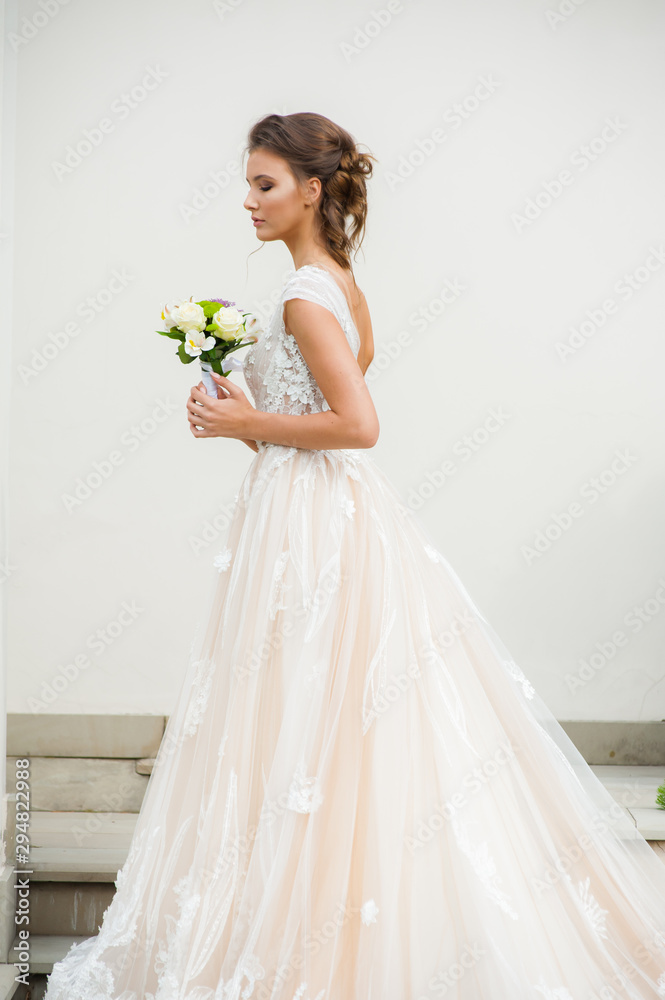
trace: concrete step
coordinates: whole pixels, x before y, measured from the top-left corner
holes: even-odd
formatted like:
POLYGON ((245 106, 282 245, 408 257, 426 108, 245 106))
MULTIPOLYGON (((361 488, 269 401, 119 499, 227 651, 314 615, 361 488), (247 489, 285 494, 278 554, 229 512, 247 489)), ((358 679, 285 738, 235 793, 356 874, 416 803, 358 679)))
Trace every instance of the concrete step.
POLYGON ((114 897, 115 889, 113 882, 80 882, 64 881, 36 881, 30 883, 30 925, 31 937, 36 934, 55 935, 59 934, 86 935, 96 934, 101 926, 104 913, 114 897))
POLYGON ((30 813, 30 831, 31 845, 36 848, 79 848, 83 850, 106 848, 115 849, 129 847, 137 820, 139 814, 132 812, 37 811, 30 813))
MULTIPOLYGON (((65 956, 73 942, 86 940, 89 935, 30 935, 30 973, 51 973, 54 963, 65 956)), ((18 961, 18 950, 19 940, 17 936, 10 952, 10 962, 18 961)))
POLYGON ((29 857, 30 866, 33 870, 32 882, 114 882, 118 872, 126 858, 138 815, 134 813, 116 813, 46 812, 31 812, 30 825, 31 845, 29 857))
POLYGON ((114 883, 119 870, 126 858, 137 818, 136 813, 33 812, 30 823, 31 845, 29 859, 33 873, 31 877, 31 933, 39 935, 69 934, 86 936, 96 933, 115 892, 114 883))
POLYGON ((636 823, 637 828, 643 837, 650 843, 657 842, 665 842, 665 810, 661 810, 649 808, 633 808, 629 810, 636 823))
MULTIPOLYGON (((39 811, 30 814, 31 845, 30 860, 34 872, 33 881, 56 882, 113 882, 126 857, 138 817, 134 812, 83 813, 74 811, 39 811)), ((642 836, 649 841, 665 841, 665 811, 655 806, 656 789, 664 781, 663 768, 605 765, 596 765, 592 769, 631 819, 642 836)))
POLYGON ((665 840, 663 841, 649 841, 650 845, 658 855, 661 861, 665 864, 665 840))
POLYGON ((113 758, 147 758, 157 753, 169 716, 146 714, 68 714, 31 712, 27 713, 7 713, 7 752, 8 757, 113 758))
POLYGON ((127 848, 88 848, 53 848, 31 848, 30 853, 31 881, 100 882, 115 882, 119 870, 128 855, 127 848))
POLYGON ((659 808, 655 805, 658 786, 665 784, 665 768, 659 766, 593 765, 592 769, 616 801, 620 803, 632 818, 639 832, 647 841, 654 842, 665 841, 665 810, 659 808))
MULTIPOLYGON (((138 813, 148 786, 149 774, 137 772, 137 759, 30 756, 30 802, 32 811, 58 811, 103 812, 108 810, 138 813)), ((16 757, 6 757, 6 786, 10 788, 16 768, 16 757)))
MULTIPOLYGON (((15 915, 17 898, 16 893, 16 875, 13 864, 6 864, 0 867, 0 963, 5 964, 8 958, 9 951, 15 936, 15 915)), ((7 857, 13 857, 13 853, 7 857)))
POLYGON ((149 776, 152 772, 156 758, 151 757, 149 758, 143 758, 136 761, 136 770, 138 774, 147 775, 149 776))
MULTIPOLYGON (((665 767, 653 766, 606 765, 592 765, 591 769, 617 801, 629 808, 633 807, 644 808, 656 808, 655 802, 659 785, 665 784, 665 767)), ((665 810, 657 810, 664 815, 665 810)))
POLYGON ((0 1000, 11 1000, 22 985, 16 981, 17 970, 14 965, 0 964, 0 1000))
MULTIPOLYGON (((88 936, 96 933, 115 892, 115 879, 126 858, 138 817, 134 812, 35 811, 31 813, 30 828, 31 841, 30 866, 33 870, 31 896, 32 933, 65 940, 63 934, 88 936)), ((593 769, 632 822, 665 862, 665 811, 655 808, 656 789, 665 779, 664 769, 657 767, 640 767, 612 765, 594 765, 593 769)))

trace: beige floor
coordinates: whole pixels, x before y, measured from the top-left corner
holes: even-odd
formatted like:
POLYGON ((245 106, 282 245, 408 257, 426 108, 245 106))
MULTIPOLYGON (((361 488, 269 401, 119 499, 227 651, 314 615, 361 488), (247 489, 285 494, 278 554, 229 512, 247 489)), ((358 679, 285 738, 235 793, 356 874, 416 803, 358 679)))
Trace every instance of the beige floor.
POLYGON ((656 852, 660 858, 665 865, 665 840, 663 841, 648 841, 652 847, 656 852))

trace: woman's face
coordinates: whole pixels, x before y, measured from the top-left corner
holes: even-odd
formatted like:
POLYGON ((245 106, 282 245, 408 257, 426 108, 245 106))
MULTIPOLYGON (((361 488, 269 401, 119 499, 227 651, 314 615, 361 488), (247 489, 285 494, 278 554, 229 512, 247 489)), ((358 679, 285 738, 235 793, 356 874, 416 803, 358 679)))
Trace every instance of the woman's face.
POLYGON ((249 191, 243 205, 258 222, 254 223, 258 239, 265 240, 287 239, 300 230, 306 217, 312 213, 312 207, 321 190, 319 178, 311 178, 306 186, 301 186, 291 172, 286 161, 281 157, 265 149, 256 149, 248 155, 246 180, 249 184, 249 191))

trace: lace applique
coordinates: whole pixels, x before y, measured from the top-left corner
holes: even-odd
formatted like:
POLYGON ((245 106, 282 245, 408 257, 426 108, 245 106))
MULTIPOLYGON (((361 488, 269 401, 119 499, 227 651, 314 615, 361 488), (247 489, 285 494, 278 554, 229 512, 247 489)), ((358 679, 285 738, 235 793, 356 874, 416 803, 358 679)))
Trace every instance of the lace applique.
POLYGON ((133 940, 138 919, 141 914, 141 902, 147 871, 151 864, 153 845, 161 831, 161 825, 148 830, 143 828, 133 841, 124 864, 118 873, 115 882, 117 890, 103 915, 102 925, 97 936, 97 946, 101 948, 108 944, 115 946, 128 946, 133 940))
POLYGON ((285 584, 283 578, 286 566, 290 557, 290 553, 288 549, 282 552, 275 565, 272 580, 269 601, 269 616, 271 620, 275 619, 278 610, 287 610, 287 606, 283 601, 286 590, 290 589, 290 585, 285 584))
MULTIPOLYGON (((211 868, 201 867, 197 861, 193 861, 188 873, 179 879, 173 889, 178 901, 178 919, 168 913, 165 918, 167 928, 166 941, 160 940, 154 968, 159 978, 158 990, 154 1000, 190 1000, 209 995, 196 988, 183 995, 183 977, 196 978, 208 964, 219 943, 222 927, 227 918, 231 902, 235 899, 234 926, 239 925, 238 908, 245 868, 241 862, 242 852, 238 852, 239 834, 237 804, 238 776, 232 767, 230 774, 223 818, 218 838, 219 843, 216 857, 211 868), (220 881, 214 890, 225 903, 214 913, 209 907, 210 896, 214 892, 210 883, 220 881), (204 897, 207 919, 200 918, 196 935, 192 938, 195 917, 201 907, 204 897)), ((245 976, 251 981, 244 996, 251 996, 255 979, 262 978, 263 972, 256 956, 251 955, 244 961, 238 963, 231 980, 227 983, 221 982, 214 996, 237 998, 241 980, 245 976)), ((215 780, 217 785, 218 769, 215 780)))
POLYGON ((317 408, 321 410, 330 409, 304 360, 294 339, 293 344, 280 343, 273 359, 270 376, 263 379, 266 392, 266 402, 268 411, 294 414, 314 412, 317 408))
POLYGON ((324 688, 324 679, 326 675, 327 663, 324 659, 313 665, 311 669, 304 679, 304 684, 307 691, 311 695, 317 691, 322 691, 324 688))
POLYGON ((225 548, 216 555, 213 565, 220 573, 228 569, 231 561, 232 552, 229 548, 225 548))
POLYGON ((243 501, 246 505, 252 494, 259 494, 272 483, 275 469, 297 454, 298 449, 289 446, 279 445, 269 442, 259 442, 259 453, 269 450, 270 459, 263 464, 259 473, 253 480, 251 476, 245 476, 243 501))
MULTIPOLYGON (((265 970, 256 955, 249 953, 238 965, 231 979, 220 982, 211 1000, 240 1000, 248 1000, 253 996, 256 982, 265 978, 265 970), (248 980, 247 984, 240 995, 238 991, 244 979, 248 980)), ((195 988, 193 992, 182 1000, 199 1000, 202 996, 200 990, 195 988)), ((181 1000, 181 992, 179 991, 172 996, 164 997, 164 1000, 181 1000)), ((154 1000, 161 1000, 160 994, 154 1000)))
POLYGON ((155 1000, 166 1000, 179 995, 181 987, 177 970, 184 967, 187 959, 186 951, 193 919, 200 905, 201 898, 199 893, 193 893, 193 874, 191 871, 177 882, 173 890, 177 898, 179 914, 177 919, 171 914, 164 915, 167 927, 165 944, 163 940, 158 941, 158 948, 154 965, 154 970, 160 978, 155 1000))
POLYGON ((243 991, 241 995, 244 1000, 250 998, 257 980, 262 980, 265 975, 265 971, 257 956, 253 954, 249 954, 241 964, 239 971, 241 979, 245 976, 248 980, 248 985, 243 991))
POLYGON ((607 938, 606 921, 607 910, 602 909, 593 895, 590 890, 590 877, 587 875, 586 881, 578 883, 578 889, 587 917, 592 928, 599 938, 607 938))
POLYGON ((56 962, 48 978, 48 985, 49 993, 54 993, 59 996, 67 996, 69 1000, 88 1000, 92 997, 112 997, 114 993, 114 977, 109 967, 103 962, 91 956, 87 956, 85 962, 77 972, 76 984, 72 993, 70 978, 71 974, 66 963, 84 945, 88 946, 89 938, 84 941, 73 942, 64 958, 56 962))
POLYGON ((306 778, 305 764, 301 762, 296 769, 288 791, 287 807, 299 813, 310 813, 315 812, 323 801, 323 797, 318 786, 318 781, 316 777, 306 778))
POLYGON ((660 975, 660 976, 657 982, 658 996, 661 997, 665 997, 665 973, 660 975))
POLYGON ((518 665, 512 660, 507 661, 503 661, 510 675, 516 682, 522 686, 524 696, 529 699, 533 698, 535 691, 533 686, 518 665))
POLYGON ((368 925, 376 922, 376 917, 379 911, 379 910, 373 898, 366 901, 361 907, 361 919, 364 925, 368 925))
POLYGON ((147 830, 144 826, 136 835, 132 840, 129 852, 124 863, 119 870, 114 883, 117 890, 121 888, 126 880, 127 872, 140 852, 147 830))
POLYGON ((342 463, 345 474, 355 481, 361 483, 361 485, 366 486, 359 472, 358 465, 367 462, 367 457, 361 451, 354 449, 339 449, 333 453, 342 463))
POLYGON ((542 993, 546 1000, 574 1000, 568 989, 564 987, 552 988, 547 986, 544 980, 543 976, 541 976, 538 983, 534 987, 538 992, 542 993))
POLYGON ((349 519, 353 519, 355 511, 355 505, 353 500, 347 497, 343 497, 341 500, 341 504, 343 512, 349 519))
MULTIPOLYGON (((302 982, 294 995, 293 1000, 307 1000, 309 999, 304 997, 304 992, 307 987, 307 982, 302 982)), ((312 1000, 324 1000, 325 995, 325 991, 323 988, 312 1000)))
POLYGON ((457 816, 452 816, 451 821, 457 842, 460 848, 470 861, 477 875, 484 885, 488 895, 499 907, 513 919, 519 919, 517 912, 510 905, 510 896, 498 887, 501 879, 496 870, 496 865, 489 853, 488 841, 484 841, 472 847, 468 832, 469 824, 462 824, 457 816))
POLYGON ((192 693, 183 726, 183 735, 188 736, 193 735, 197 730, 207 706, 215 667, 214 661, 209 657, 195 661, 196 670, 191 689, 192 693))

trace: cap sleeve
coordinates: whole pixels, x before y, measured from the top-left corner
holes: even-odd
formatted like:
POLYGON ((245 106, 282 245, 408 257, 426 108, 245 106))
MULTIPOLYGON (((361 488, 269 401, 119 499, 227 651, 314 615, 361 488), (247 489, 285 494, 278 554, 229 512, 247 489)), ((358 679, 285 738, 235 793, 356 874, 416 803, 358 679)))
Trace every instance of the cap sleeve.
POLYGON ((323 306, 333 314, 346 334, 345 318, 341 311, 339 301, 325 276, 316 270, 303 267, 293 273, 286 281, 282 298, 282 305, 290 299, 299 298, 307 300, 323 306))

